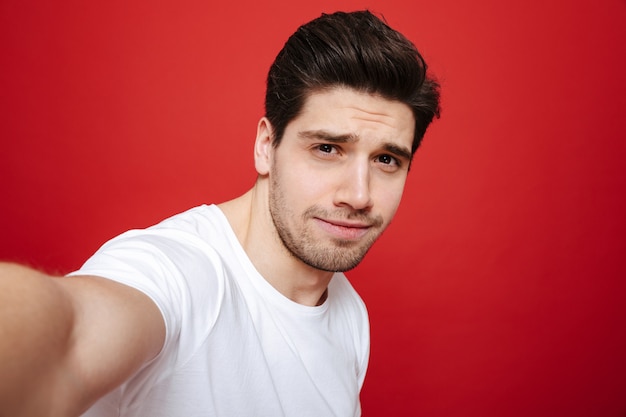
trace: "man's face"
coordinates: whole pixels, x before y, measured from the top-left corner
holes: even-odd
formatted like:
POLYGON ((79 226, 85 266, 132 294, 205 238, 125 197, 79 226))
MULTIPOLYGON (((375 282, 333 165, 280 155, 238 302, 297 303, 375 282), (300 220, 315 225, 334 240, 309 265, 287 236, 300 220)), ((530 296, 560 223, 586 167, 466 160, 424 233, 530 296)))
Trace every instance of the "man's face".
POLYGON ((317 269, 328 271, 344 271, 354 268, 393 218, 402 196, 411 156, 410 152, 414 130, 414 118, 409 107, 402 103, 344 88, 335 88, 310 95, 299 115, 287 125, 280 146, 271 150, 269 173, 269 208, 277 233, 287 250, 299 260, 317 269))

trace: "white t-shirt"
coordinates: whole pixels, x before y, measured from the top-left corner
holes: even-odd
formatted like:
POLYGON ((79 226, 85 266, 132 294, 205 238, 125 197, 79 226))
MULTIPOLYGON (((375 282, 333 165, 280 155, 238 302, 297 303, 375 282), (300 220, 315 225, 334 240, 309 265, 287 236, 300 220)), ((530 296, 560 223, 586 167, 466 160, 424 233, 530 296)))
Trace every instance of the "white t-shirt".
POLYGON ((96 403, 84 416, 95 417, 195 417, 223 416, 288 417, 357 416, 361 414, 359 397, 369 358, 369 327, 365 305, 342 273, 335 274, 329 285, 327 299, 322 305, 314 307, 300 305, 283 296, 257 272, 238 241, 226 218, 216 205, 196 207, 147 229, 129 231, 109 241, 75 273, 102 276, 139 289, 154 301, 162 313, 166 326, 166 339, 160 354, 125 383, 96 403))

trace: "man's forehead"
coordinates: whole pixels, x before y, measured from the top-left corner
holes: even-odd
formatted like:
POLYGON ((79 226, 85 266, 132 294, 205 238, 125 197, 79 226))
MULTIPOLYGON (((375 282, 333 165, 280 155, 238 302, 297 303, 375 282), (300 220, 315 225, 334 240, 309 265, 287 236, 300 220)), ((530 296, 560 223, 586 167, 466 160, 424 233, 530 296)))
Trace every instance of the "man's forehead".
POLYGON ((387 99, 379 95, 367 93, 343 87, 336 87, 329 89, 311 92, 307 97, 301 111, 297 117, 292 120, 297 127, 298 132, 309 131, 323 131, 335 136, 346 135, 355 135, 369 129, 393 138, 400 139, 406 138, 411 146, 413 138, 415 123, 413 112, 407 104, 397 101, 387 99))

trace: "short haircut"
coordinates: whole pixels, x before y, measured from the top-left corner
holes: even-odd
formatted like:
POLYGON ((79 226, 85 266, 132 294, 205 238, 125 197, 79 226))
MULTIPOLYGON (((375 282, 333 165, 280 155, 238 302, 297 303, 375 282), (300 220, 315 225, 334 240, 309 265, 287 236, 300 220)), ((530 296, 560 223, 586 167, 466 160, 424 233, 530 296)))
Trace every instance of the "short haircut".
POLYGON ((273 145, 278 147, 288 123, 298 116, 308 96, 312 93, 335 87, 346 87, 362 92, 379 95, 384 98, 404 103, 410 107, 415 119, 415 131, 411 152, 415 153, 421 142, 428 126, 440 114, 438 82, 427 73, 427 65, 412 42, 368 11, 327 13, 301 26, 287 41, 269 70, 265 102, 266 115, 273 128, 273 145))

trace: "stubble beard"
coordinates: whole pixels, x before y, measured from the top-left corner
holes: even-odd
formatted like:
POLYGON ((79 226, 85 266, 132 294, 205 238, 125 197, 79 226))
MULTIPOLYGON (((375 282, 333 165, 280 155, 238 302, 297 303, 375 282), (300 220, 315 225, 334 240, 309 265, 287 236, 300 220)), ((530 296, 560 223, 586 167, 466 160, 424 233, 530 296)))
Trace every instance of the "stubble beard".
POLYGON ((344 272, 355 268, 362 260, 372 245, 383 231, 383 221, 381 217, 370 218, 366 212, 343 209, 332 213, 318 206, 311 206, 300 215, 299 220, 287 206, 281 186, 279 177, 275 171, 270 175, 269 210, 274 226, 281 243, 292 256, 313 268, 330 272, 344 272), (328 244, 313 236, 308 226, 313 218, 358 220, 371 224, 372 231, 379 231, 375 233, 370 233, 358 242, 340 239, 333 239, 328 244), (290 217, 297 220, 302 224, 297 230, 291 230, 287 221, 290 217))

